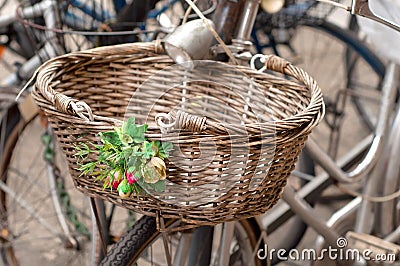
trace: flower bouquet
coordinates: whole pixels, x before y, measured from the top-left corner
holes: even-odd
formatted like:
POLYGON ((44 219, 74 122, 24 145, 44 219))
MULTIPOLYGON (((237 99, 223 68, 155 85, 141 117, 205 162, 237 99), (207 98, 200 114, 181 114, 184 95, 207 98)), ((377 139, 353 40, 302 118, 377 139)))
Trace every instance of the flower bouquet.
POLYGON ((74 147, 77 151, 76 155, 80 166, 78 170, 82 172, 81 175, 86 175, 95 176, 97 181, 103 181, 103 189, 116 189, 121 197, 125 199, 134 194, 136 195, 148 191, 164 192, 166 184, 166 165, 164 161, 168 156, 172 148, 171 142, 150 141, 144 137, 148 126, 147 124, 139 125, 135 125, 135 119, 132 117, 123 123, 121 127, 115 127, 113 131, 103 132, 99 133, 101 144, 87 143, 80 143, 74 147), (97 159, 93 161, 88 160, 90 153, 98 153, 97 159))

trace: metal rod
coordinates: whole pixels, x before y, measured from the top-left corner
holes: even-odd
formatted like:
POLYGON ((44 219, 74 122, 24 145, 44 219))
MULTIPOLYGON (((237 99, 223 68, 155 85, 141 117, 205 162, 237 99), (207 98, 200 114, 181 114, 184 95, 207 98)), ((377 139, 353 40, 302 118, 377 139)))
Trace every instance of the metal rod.
POLYGON ((105 240, 105 238, 103 234, 101 221, 99 215, 95 200, 93 197, 90 197, 90 204, 92 211, 93 214, 96 220, 97 225, 101 242, 102 244, 102 248, 105 255, 107 254, 107 246, 105 240))
POLYGON ((189 250, 191 247, 190 243, 191 243, 192 238, 193 234, 192 232, 183 232, 178 245, 174 258, 174 266, 184 266, 186 263, 188 258, 189 250))
POLYGON ((348 173, 346 173, 339 168, 336 164, 319 146, 311 137, 306 143, 306 148, 309 153, 312 154, 313 159, 319 164, 336 180, 342 183, 353 183, 358 181, 364 177, 375 165, 383 150, 383 141, 385 140, 389 125, 390 115, 394 107, 394 103, 396 99, 397 87, 397 82, 399 78, 399 74, 398 67, 394 64, 390 64, 387 68, 383 84, 381 101, 378 119, 373 138, 372 143, 368 151, 363 160, 359 163, 355 169, 348 173))
POLYGON ((162 234, 163 243, 165 252, 165 256, 167 261, 167 265, 170 266, 172 266, 172 256, 171 256, 168 244, 168 234, 165 230, 165 226, 164 218, 160 217, 160 225, 163 230, 164 228, 164 231, 160 234, 162 234))
POLYGON ((237 24, 238 25, 236 31, 236 37, 235 39, 242 41, 249 41, 251 36, 252 29, 256 18, 259 6, 259 1, 257 0, 247 0, 244 4, 241 15, 237 24))
POLYGON ((293 211, 303 219, 305 223, 306 223, 310 226, 317 232, 325 238, 327 242, 333 246, 336 246, 336 242, 340 235, 335 232, 330 228, 320 219, 319 220, 320 214, 316 210, 311 207, 308 203, 296 195, 296 193, 291 186, 286 186, 282 195, 282 199, 290 206, 293 211))
MULTIPOLYGON (((400 153, 400 106, 399 106, 394 120, 387 147, 390 148, 390 152, 384 153, 387 158, 386 171, 381 172, 381 174, 386 172, 384 182, 382 195, 388 195, 394 193, 399 189, 398 184, 400 173, 399 163, 400 153)), ((393 219, 394 211, 396 208, 396 200, 389 200, 382 203, 380 209, 381 213, 377 216, 378 220, 377 223, 380 227, 380 233, 383 235, 388 235, 393 228, 395 219, 393 219)), ((376 179, 382 180, 382 176, 377 176, 376 179)))
POLYGON ((230 257, 225 254, 230 254, 230 250, 233 237, 234 233, 235 222, 228 222, 223 224, 221 240, 221 249, 219 253, 219 264, 217 264, 221 266, 225 266, 229 265, 229 261, 230 257))
MULTIPOLYGON (((353 214, 354 216, 356 212, 359 208, 362 201, 361 197, 357 197, 348 203, 333 214, 326 223, 330 228, 338 228, 344 220, 349 219, 350 219, 353 214)), ((318 236, 315 242, 315 245, 319 251, 322 247, 323 249, 324 239, 321 235, 319 236, 318 236)))
POLYGON ((359 15, 370 19, 380 23, 393 29, 399 32, 400 32, 400 26, 396 24, 391 22, 384 18, 376 14, 370 9, 369 0, 352 0, 351 10, 351 14, 355 15, 359 15))
MULTIPOLYGON (((265 229, 272 231, 278 227, 290 217, 291 213, 290 206, 283 201, 281 201, 272 209, 268 213, 268 215, 264 215, 256 218, 261 221, 260 222, 265 229)), ((317 176, 312 180, 306 184, 297 192, 297 196, 303 199, 307 199, 311 197, 319 196, 323 190, 327 187, 333 183, 329 176, 326 172, 324 172, 317 176)), ((372 135, 367 137, 349 152, 338 160, 337 164, 340 168, 344 168, 348 165, 351 164, 354 159, 358 157, 367 149, 370 144, 372 139, 372 135)))
POLYGON ((398 241, 400 238, 400 226, 398 226, 396 230, 395 230, 391 233, 384 239, 385 241, 394 242, 398 241))
MULTIPOLYGON (((300 216, 303 221, 312 228, 319 234, 323 236, 328 244, 332 247, 339 248, 346 250, 351 247, 347 246, 343 247, 338 246, 338 242, 341 236, 331 228, 323 222, 323 220, 319 219, 320 215, 317 211, 313 208, 303 199, 297 196, 295 190, 290 186, 286 186, 282 195, 282 198, 289 204, 291 208, 296 214, 300 216)), ((336 261, 342 265, 354 265, 354 260, 342 261, 336 261)))

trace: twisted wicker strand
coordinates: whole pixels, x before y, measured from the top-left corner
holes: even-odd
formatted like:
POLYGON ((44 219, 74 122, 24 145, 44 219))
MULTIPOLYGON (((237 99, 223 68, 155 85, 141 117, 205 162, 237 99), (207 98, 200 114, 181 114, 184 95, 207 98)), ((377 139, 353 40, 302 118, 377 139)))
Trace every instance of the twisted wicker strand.
POLYGON ((175 128, 191 130, 190 131, 194 132, 201 132, 205 130, 206 128, 206 122, 207 118, 205 117, 201 117, 189 114, 185 112, 179 111, 176 113, 175 128))

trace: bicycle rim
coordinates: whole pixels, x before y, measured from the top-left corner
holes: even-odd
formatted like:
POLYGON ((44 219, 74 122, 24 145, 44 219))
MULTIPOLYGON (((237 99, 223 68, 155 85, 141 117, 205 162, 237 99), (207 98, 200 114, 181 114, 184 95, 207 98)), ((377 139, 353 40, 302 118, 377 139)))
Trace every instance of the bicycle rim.
MULTIPOLYGON (((102 261, 101 265, 130 265, 167 265, 166 254, 163 242, 163 237, 156 227, 156 219, 152 217, 143 216, 112 248, 105 259, 102 261)), ((254 256, 256 248, 258 235, 257 228, 249 219, 235 222, 234 236, 233 240, 230 244, 229 265, 260 265, 263 263, 254 256)), ((173 260, 180 257, 176 255, 178 246, 182 247, 186 246, 180 242, 185 238, 185 234, 192 234, 193 230, 186 232, 179 232, 169 233, 166 237, 168 240, 168 252, 173 260)), ((171 229, 180 223, 175 220, 166 220, 166 228, 171 229)), ((211 265, 219 265, 212 262, 218 262, 218 255, 224 256, 214 250, 212 254, 211 265)), ((218 225, 214 231, 214 244, 218 235, 218 225)), ((206 247, 195 251, 201 254, 206 247)), ((205 235, 202 242, 207 240, 205 235)))
POLYGON ((10 149, 7 155, 2 157, 2 164, 3 168, 1 183, 1 199, 2 243, 1 249, 10 264, 15 265, 15 259, 22 265, 44 265, 71 264, 87 265, 90 261, 91 220, 89 202, 85 196, 74 189, 71 181, 66 171, 66 167, 61 158, 57 158, 57 167, 46 164, 43 156, 45 148, 40 139, 43 128, 38 119, 35 119, 26 126, 21 124, 7 140, 10 149), (60 203, 60 213, 62 217, 57 216, 55 200, 52 196, 52 191, 60 203), (61 220, 65 221, 69 235, 63 229, 61 220), (50 176, 53 176, 55 187, 51 188, 50 176))

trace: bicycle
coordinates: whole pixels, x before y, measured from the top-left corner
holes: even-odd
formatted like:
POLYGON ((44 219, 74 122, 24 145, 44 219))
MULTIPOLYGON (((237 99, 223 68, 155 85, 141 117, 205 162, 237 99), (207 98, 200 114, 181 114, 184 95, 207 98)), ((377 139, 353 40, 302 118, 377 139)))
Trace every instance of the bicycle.
MULTIPOLYGON (((24 258, 31 263, 43 264, 42 259, 47 262, 62 258, 81 263, 98 260, 98 235, 94 229, 88 199, 73 191, 64 160, 59 155, 58 148, 44 118, 45 125, 41 125, 41 115, 37 116, 37 109, 32 105, 28 97, 23 97, 18 104, 12 103, 10 95, 15 95, 16 90, 2 88, 1 95, 7 105, 2 105, 1 128, 1 198, 2 243, 1 248, 2 260, 7 264, 28 263, 24 258), (34 258, 23 255, 27 252, 41 255, 34 258), (32 145, 31 139, 41 140, 45 143, 32 145), (26 167, 26 160, 32 158, 32 163, 26 167), (30 153, 25 152, 30 146, 30 153), (25 160, 19 159, 22 154, 25 160)), ((138 31, 133 28, 140 26, 141 38, 151 38, 151 34, 157 35, 158 28, 147 30, 142 23, 129 23, 124 25, 125 31, 97 33, 98 28, 114 15, 111 9, 77 1, 57 3, 50 1, 42 1, 35 4, 19 7, 19 13, 0 16, 2 34, 8 37, 3 45, 20 58, 27 61, 10 69, 11 74, 3 78, 3 86, 11 87, 25 82, 38 65, 52 56, 76 49, 101 44, 119 36, 138 36, 138 31), (60 28, 68 33, 62 32, 54 19, 59 11, 62 17, 61 21, 66 28, 60 28), (45 24, 41 19, 45 13, 45 24), (32 46, 38 49, 35 54, 32 46)), ((178 1, 163 5, 161 10, 154 9, 151 19, 155 20, 157 16, 167 11, 169 7, 178 1)), ((124 214, 123 223, 129 224, 131 216, 124 214)), ((110 209, 110 216, 119 210, 110 209)), ((114 218, 113 224, 118 224, 114 218)), ((143 17, 135 19, 140 21, 143 17)))
MULTIPOLYGON (((330 231, 327 231, 331 233, 325 233, 329 236, 328 238, 331 242, 335 242, 331 240, 335 239, 336 240, 337 238, 335 234, 330 231)), ((319 227, 319 229, 326 229, 326 227, 322 226, 324 225, 315 221, 317 225, 313 225, 313 227, 319 227)), ((295 205, 296 204, 292 201, 293 202, 289 202, 293 205, 292 207, 295 206, 297 206, 297 208, 301 208, 302 206, 299 207, 299 204, 295 205)), ((229 230, 232 230, 232 225, 231 226, 227 225, 227 227, 231 227, 229 230)), ((288 202, 290 199, 291 198, 287 198, 288 202)), ((156 234, 158 234, 158 232, 153 233, 156 234)), ((303 215, 303 219, 304 217, 306 215, 303 215)), ((286 197, 289 197, 287 194, 286 197)), ((116 250, 118 249, 117 247, 116 250)), ((289 191, 288 193, 290 193, 289 191)), ((146 219, 145 217, 144 219, 146 219)), ((144 228, 146 228, 145 226, 144 228)), ((149 240, 148 238, 147 240, 149 240)), ((303 209, 304 211, 304 208, 303 209)), ((150 223, 150 220, 149 221, 150 223)), ((146 242, 147 244, 147 241, 146 242)))
MULTIPOLYGON (((289 188, 283 193, 283 198, 290 206, 292 211, 300 215, 310 226, 318 231, 334 247, 338 245, 337 241, 340 235, 315 218, 317 215, 307 203, 302 200, 298 203, 299 195, 303 197, 308 194, 323 189, 327 184, 323 181, 331 180, 326 176, 320 176, 310 182, 309 186, 305 186, 301 191, 296 194, 289 188)), ((139 257, 144 245, 159 235, 155 225, 154 220, 143 218, 138 225, 125 236, 109 259, 108 262, 118 259, 119 249, 124 246, 124 251, 133 250, 131 254, 133 259, 139 257), (137 243, 131 248, 128 247, 130 240, 137 243), (142 235, 143 229, 149 234, 142 235), (141 235, 143 238, 143 242, 141 242, 141 235)), ((356 174, 368 172, 374 164, 374 160, 371 160, 371 155, 380 150, 376 145, 387 127, 389 119, 388 115, 392 109, 390 99, 395 100, 394 93, 396 86, 390 84, 392 79, 393 67, 388 72, 385 84, 385 91, 381 105, 381 109, 379 123, 377 127, 377 137, 375 137, 374 145, 370 150, 366 158, 355 171, 351 172, 350 176, 356 174)), ((350 178, 345 176, 335 163, 325 155, 321 159, 321 154, 326 154, 312 142, 307 150, 310 152, 312 158, 330 172, 330 174, 338 180, 347 182, 351 182, 350 178)), ((365 148, 369 142, 363 141, 357 150, 353 155, 349 156, 352 160, 358 156, 365 148)), ((268 229, 268 214, 266 217, 260 218, 262 225, 266 233, 268 229)), ((289 206, 282 204, 277 212, 282 215, 289 210, 289 206)), ((398 229, 387 237, 392 241, 398 234, 398 229)), ((233 225, 227 224, 225 230, 231 234, 233 225)), ((361 242, 365 241, 370 245, 373 243, 367 241, 367 238, 362 238, 361 242)), ((223 239, 223 243, 229 243, 229 237, 223 239)), ((182 240, 187 241, 187 236, 183 233, 182 240)), ((253 249, 257 249, 259 246, 253 242, 253 249)), ((341 162, 341 165, 348 163, 349 159, 345 163, 341 162)), ((355 207, 353 201, 352 206, 353 211, 355 207)), ((274 221, 275 217, 271 217, 270 220, 274 221)), ((178 246, 179 248, 187 244, 183 244, 178 246)), ((355 74, 352 70, 349 74, 355 74)), ((247 232, 249 236, 254 234, 247 232)), ((179 254, 180 249, 178 248, 177 254, 179 254)), ((381 244, 385 246, 386 241, 381 244)), ((242 225, 242 228, 249 228, 242 225)), ((358 199, 354 201, 360 201, 360 197, 358 199)), ((174 235, 170 237, 174 240, 174 235)), ((372 237, 372 241, 377 240, 372 237)), ((236 228, 239 232, 241 230, 236 228)), ((360 219, 365 221, 366 219, 360 219)))

